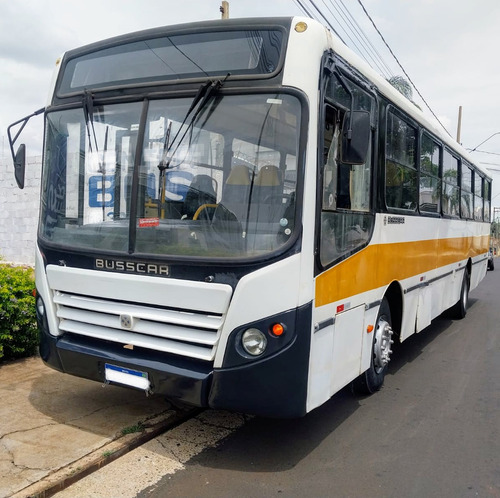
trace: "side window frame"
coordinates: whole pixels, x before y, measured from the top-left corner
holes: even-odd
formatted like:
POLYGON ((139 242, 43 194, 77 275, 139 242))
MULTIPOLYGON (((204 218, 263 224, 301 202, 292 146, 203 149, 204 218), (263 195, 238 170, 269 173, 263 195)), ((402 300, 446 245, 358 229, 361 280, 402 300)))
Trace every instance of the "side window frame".
POLYGON ((483 221, 487 222, 491 222, 491 191, 492 183, 491 179, 484 178, 483 187, 483 221))
MULTIPOLYGON (((417 214, 418 203, 419 181, 417 157, 419 148, 419 126, 413 120, 390 104, 386 109, 385 130, 385 148, 383 170, 384 201, 386 209, 390 212, 395 212, 403 214, 417 214), (406 130, 413 129, 413 147, 396 143, 402 140, 394 141, 389 121, 391 117, 406 125, 406 130), (389 196, 395 201, 389 203, 389 196), (397 149, 396 145, 404 145, 397 149), (409 202, 409 206, 405 207, 409 202)), ((409 136, 405 133, 401 136, 404 142, 408 141, 409 136)))
MULTIPOLYGON (((374 186, 376 153, 374 153, 376 123, 378 104, 377 96, 372 87, 368 86, 355 74, 342 70, 342 62, 337 59, 338 64, 324 76, 320 103, 318 156, 318 179, 317 190, 318 194, 317 211, 317 271, 321 272, 358 251, 367 245, 372 235, 374 223, 374 186), (324 148, 338 138, 341 142, 343 118, 351 110, 349 92, 354 98, 353 110, 369 110, 371 123, 370 146, 366 162, 362 165, 349 165, 340 163, 340 155, 336 156, 336 161, 329 157, 329 149, 324 148), (332 125, 327 123, 327 116, 335 116, 340 134, 335 135, 335 129, 325 129, 332 125), (361 181, 363 185, 364 199, 360 201, 358 195, 353 198, 352 193, 359 194, 359 188, 353 187, 354 181, 361 181), (336 189, 333 195, 327 195, 327 185, 333 180, 336 189), (344 199, 337 194, 346 187, 352 189, 344 199), (346 174, 350 180, 339 187, 339 183, 346 174), (369 174, 368 178, 359 173, 360 168, 369 174), (332 166, 337 171, 333 172, 332 166)), ((340 142, 337 146, 337 153, 340 153, 340 142)))
POLYGON ((473 187, 473 196, 474 200, 473 213, 473 219, 476 221, 482 221, 484 214, 484 179, 482 175, 476 170, 474 170, 473 187))
POLYGON ((474 219, 473 188, 474 169, 466 160, 462 159, 460 162, 460 214, 462 219, 474 219))
POLYGON ((460 167, 460 157, 446 146, 443 151, 442 174, 442 212, 443 216, 451 218, 460 218, 460 179, 459 175, 460 167), (451 158, 450 168, 447 168, 447 157, 451 158), (456 168, 452 167, 455 162, 456 168), (449 195, 450 192, 455 195, 449 195))
POLYGON ((442 202, 442 171, 443 149, 442 143, 435 138, 426 130, 422 128, 420 136, 419 149, 419 211, 422 216, 441 216, 442 202), (430 188, 422 182, 424 176, 430 179, 430 185, 435 180, 437 184, 436 190, 431 193, 431 203, 421 202, 424 197, 430 194, 424 190, 430 188), (426 140, 432 144, 432 149, 430 156, 425 154, 424 147, 426 140), (424 168, 423 164, 425 157, 430 158, 429 168, 424 168), (437 209, 426 209, 426 204, 432 205, 435 200, 437 209), (437 165, 434 161, 433 157, 436 147, 438 151, 437 165))

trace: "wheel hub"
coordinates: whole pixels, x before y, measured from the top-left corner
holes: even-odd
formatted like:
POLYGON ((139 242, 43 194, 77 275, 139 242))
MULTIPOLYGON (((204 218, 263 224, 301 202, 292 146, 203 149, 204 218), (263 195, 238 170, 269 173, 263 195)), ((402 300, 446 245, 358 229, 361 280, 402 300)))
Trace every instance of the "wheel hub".
POLYGON ((384 319, 382 318, 378 321, 375 333, 374 346, 374 366, 377 372, 385 368, 390 360, 390 354, 392 353, 391 346, 394 341, 392 340, 393 330, 390 324, 384 319))

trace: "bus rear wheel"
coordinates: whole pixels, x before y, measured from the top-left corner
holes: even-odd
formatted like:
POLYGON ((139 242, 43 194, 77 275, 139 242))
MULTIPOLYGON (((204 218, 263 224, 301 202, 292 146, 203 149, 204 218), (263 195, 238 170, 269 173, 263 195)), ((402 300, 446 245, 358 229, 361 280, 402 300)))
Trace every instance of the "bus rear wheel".
POLYGON ((392 351, 391 347, 393 343, 392 337, 394 333, 392 327, 391 313, 388 301, 384 297, 380 307, 374 332, 372 347, 372 354, 370 368, 353 381, 353 391, 358 394, 367 395, 372 394, 377 391, 382 387, 392 351))

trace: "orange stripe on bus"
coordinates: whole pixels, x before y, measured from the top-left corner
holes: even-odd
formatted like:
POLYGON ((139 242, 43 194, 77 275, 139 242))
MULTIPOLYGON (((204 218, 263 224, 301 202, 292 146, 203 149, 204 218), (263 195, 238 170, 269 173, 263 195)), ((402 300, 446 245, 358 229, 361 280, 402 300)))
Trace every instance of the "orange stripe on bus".
POLYGON ((489 247, 489 236, 484 236, 420 241, 399 243, 371 245, 318 276, 316 280, 315 305, 317 307, 341 300, 386 285, 395 280, 402 280, 447 265, 461 261, 469 257, 473 257, 487 252, 489 247))

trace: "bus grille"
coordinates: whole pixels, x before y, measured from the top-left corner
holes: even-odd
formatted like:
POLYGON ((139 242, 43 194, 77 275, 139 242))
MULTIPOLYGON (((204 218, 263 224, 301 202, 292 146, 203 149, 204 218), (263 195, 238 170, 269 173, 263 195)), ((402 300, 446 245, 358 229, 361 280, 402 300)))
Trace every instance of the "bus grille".
POLYGON ((61 334, 68 332, 80 335, 174 354, 207 361, 213 361, 219 335, 225 317, 217 314, 195 313, 191 311, 162 309, 135 303, 126 303, 57 291, 53 295, 59 321, 59 330, 61 334))

